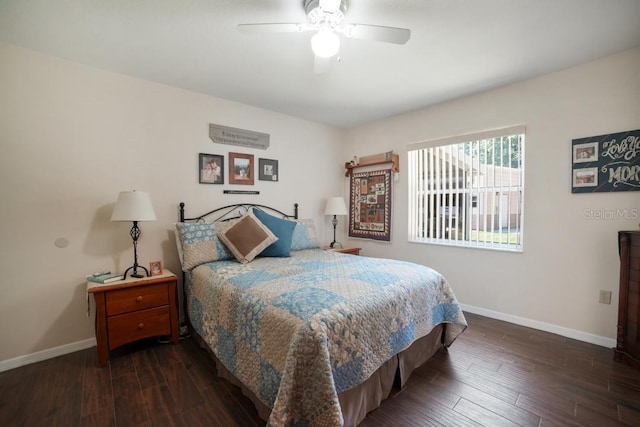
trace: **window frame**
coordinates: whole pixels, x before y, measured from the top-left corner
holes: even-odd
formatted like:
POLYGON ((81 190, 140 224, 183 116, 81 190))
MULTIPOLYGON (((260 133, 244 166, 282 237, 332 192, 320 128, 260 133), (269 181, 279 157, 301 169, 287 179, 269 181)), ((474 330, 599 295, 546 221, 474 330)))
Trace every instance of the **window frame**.
MULTIPOLYGON (((524 124, 496 129, 415 143, 406 145, 408 168, 408 241, 412 243, 431 244, 515 252, 523 252, 524 244, 525 157, 526 128, 524 124), (492 144, 496 144, 495 138, 506 138, 519 135, 519 168, 506 167, 501 164, 480 164, 480 154, 468 155, 463 149, 465 143, 484 145, 486 151, 487 139, 492 144), (497 219, 500 224, 497 236, 500 240, 505 235, 502 231, 504 200, 505 195, 507 211, 507 243, 496 242, 496 208, 500 212, 497 219), (488 217, 492 218, 490 240, 480 238, 480 232, 487 236, 488 229, 477 226, 473 239, 471 220, 487 222, 488 217), (485 169, 485 176, 489 174, 489 167, 494 175, 492 184, 481 187, 479 181, 474 183, 481 175, 480 170, 485 169), (453 207, 457 209, 453 216, 445 214, 444 219, 449 223, 442 225, 439 210, 444 207, 447 212, 453 207), (493 213, 488 213, 486 196, 492 192, 490 199, 493 213), (516 222, 511 221, 513 203, 520 208, 515 212, 516 222), (518 185, 512 183, 514 171, 519 171, 517 177, 518 185), (500 174, 499 187, 495 185, 496 172, 500 174), (484 212, 470 213, 484 205, 484 212), (507 185, 503 183, 505 172, 509 176, 507 185), (515 236, 516 242, 509 242, 510 236, 515 236), (510 231, 513 225, 518 233, 510 231), (464 217, 459 222, 457 215, 464 217), (429 158, 431 165, 425 164, 429 158), (463 230, 459 229, 461 221, 463 230), (443 159, 448 155, 448 160, 443 159)), ((511 154, 511 145, 507 149, 511 154)))

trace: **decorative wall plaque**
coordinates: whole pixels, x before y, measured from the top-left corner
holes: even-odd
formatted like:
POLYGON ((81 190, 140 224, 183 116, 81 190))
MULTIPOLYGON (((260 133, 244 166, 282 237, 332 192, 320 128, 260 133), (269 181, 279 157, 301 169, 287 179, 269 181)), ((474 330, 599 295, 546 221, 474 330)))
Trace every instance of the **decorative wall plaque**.
POLYGON ((602 135, 572 140, 572 193, 635 191, 640 191, 640 129, 612 134, 602 135))
POLYGON ((210 124, 209 132, 210 138, 215 143, 231 145, 259 149, 268 149, 270 142, 270 135, 268 134, 230 127, 214 124, 210 124))

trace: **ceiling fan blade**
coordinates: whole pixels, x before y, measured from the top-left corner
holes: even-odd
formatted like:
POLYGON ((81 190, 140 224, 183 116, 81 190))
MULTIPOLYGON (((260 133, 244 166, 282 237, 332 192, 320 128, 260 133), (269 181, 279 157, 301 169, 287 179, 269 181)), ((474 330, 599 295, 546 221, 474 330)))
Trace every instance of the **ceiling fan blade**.
POLYGON ((329 71, 331 58, 327 58, 318 56, 319 55, 313 55, 315 56, 314 63, 314 73, 319 74, 323 74, 329 71))
POLYGON ((389 43, 400 44, 404 44, 409 40, 411 33, 409 29, 393 27, 379 26, 363 24, 346 24, 342 33, 347 37, 359 39, 380 41, 389 43))
POLYGON ((257 23, 253 24, 239 24, 237 27, 239 31, 247 33, 272 33, 295 32, 299 32, 308 31, 311 29, 308 25, 299 23, 257 23))

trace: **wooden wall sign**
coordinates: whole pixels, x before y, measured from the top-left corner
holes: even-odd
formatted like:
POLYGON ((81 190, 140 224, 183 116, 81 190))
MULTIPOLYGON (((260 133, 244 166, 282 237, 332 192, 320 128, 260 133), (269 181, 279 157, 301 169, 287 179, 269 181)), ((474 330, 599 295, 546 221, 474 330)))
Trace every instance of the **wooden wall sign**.
POLYGON ((247 130, 230 127, 214 124, 209 124, 209 130, 210 138, 215 143, 231 145, 259 149, 267 149, 270 144, 270 135, 263 133, 247 130))
POLYGON ((572 140, 572 193, 614 192, 623 191, 640 191, 640 130, 635 130, 619 133, 595 136, 572 140))

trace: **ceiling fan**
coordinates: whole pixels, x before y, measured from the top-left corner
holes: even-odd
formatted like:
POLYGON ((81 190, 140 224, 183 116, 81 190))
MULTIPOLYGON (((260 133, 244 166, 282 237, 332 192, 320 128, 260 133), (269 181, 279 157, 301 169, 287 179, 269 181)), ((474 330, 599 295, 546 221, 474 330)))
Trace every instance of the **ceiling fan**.
POLYGON ((350 38, 379 41, 396 44, 404 44, 410 39, 410 29, 343 22, 348 0, 303 0, 308 23, 268 23, 238 24, 238 30, 248 33, 303 32, 316 31, 311 40, 312 50, 315 56, 314 69, 315 73, 322 73, 328 70, 331 58, 339 54, 340 40, 338 33, 350 38))

